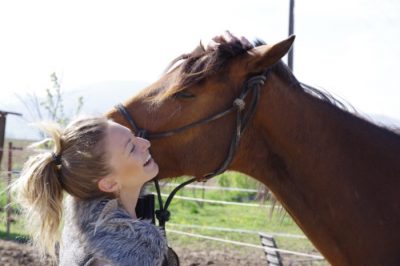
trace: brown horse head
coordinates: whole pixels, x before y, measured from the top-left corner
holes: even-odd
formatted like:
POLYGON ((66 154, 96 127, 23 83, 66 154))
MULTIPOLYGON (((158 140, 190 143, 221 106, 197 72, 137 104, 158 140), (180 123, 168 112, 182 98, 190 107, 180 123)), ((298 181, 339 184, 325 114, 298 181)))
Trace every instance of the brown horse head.
MULTIPOLYGON (((145 129, 150 133, 164 132, 176 129, 211 116, 232 106, 234 100, 239 95, 245 80, 252 76, 260 73, 278 63, 290 48, 294 40, 294 36, 273 45, 268 45, 258 42, 255 48, 249 50, 238 41, 227 43, 223 43, 214 50, 206 50, 200 45, 189 54, 182 55, 173 61, 172 65, 160 79, 145 89, 134 98, 127 101, 125 105, 139 127, 145 129), (173 66, 174 62, 178 66, 173 66)), ((201 177, 216 170, 226 157, 235 126, 235 113, 226 116, 206 124, 195 126, 174 135, 153 140, 151 151, 160 168, 160 178, 190 175, 201 177)), ((107 114, 117 122, 129 126, 119 113, 113 110, 107 114)), ((242 150, 241 154, 245 155, 246 151, 242 150)), ((252 134, 250 128, 248 135, 252 134)))

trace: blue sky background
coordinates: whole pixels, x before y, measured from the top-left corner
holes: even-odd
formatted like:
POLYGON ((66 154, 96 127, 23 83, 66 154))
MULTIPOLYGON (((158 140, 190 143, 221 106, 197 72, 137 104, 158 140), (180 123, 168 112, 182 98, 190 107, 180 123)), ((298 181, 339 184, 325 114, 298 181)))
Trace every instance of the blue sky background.
MULTIPOLYGON (((212 0, 196 1, 101 1, 74 1, 26 1, 12 0, 0 2, 0 88, 1 92, 0 109, 4 108, 11 101, 16 101, 15 93, 23 95, 32 91, 41 95, 50 84, 49 75, 56 71, 67 94, 95 84, 114 81, 137 81, 149 83, 157 79, 171 59, 184 52, 191 51, 202 38, 204 42, 227 29, 238 35, 244 35, 251 40, 258 37, 270 43, 286 38, 288 29, 288 1, 277 0, 217 1, 212 0)), ((350 103, 362 113, 383 115, 400 119, 399 91, 400 25, 400 2, 395 0, 346 0, 329 1, 304 0, 295 2, 295 32, 297 36, 294 51, 294 72, 299 80, 324 89, 350 103)))

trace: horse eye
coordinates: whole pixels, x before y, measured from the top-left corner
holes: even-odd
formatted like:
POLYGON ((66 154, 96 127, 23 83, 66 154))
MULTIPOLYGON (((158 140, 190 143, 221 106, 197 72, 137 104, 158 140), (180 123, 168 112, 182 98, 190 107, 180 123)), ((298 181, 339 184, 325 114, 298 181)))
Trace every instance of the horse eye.
POLYGON ((187 99, 194 98, 195 96, 194 94, 186 90, 181 91, 177 92, 174 96, 180 98, 187 99))

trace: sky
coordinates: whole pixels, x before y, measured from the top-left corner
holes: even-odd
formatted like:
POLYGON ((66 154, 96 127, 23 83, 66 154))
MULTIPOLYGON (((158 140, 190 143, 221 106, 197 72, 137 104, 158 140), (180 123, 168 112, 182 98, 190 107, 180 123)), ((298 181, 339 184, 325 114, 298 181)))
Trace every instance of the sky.
MULTIPOLYGON (((113 81, 137 81, 150 83, 156 80, 170 61, 182 53, 191 51, 202 40, 204 44, 212 37, 228 30, 237 35, 244 35, 250 40, 260 38, 270 44, 288 37, 288 12, 289 0, 248 0, 244 1, 222 0, 185 1, 181 0, 157 1, 104 1, 100 0, 36 1, 6 0, 0 2, 0 109, 6 102, 15 100, 16 96, 34 92, 40 95, 50 86, 50 73, 57 72, 65 92, 73 91, 92 84, 113 81)), ((362 113, 385 115, 400 120, 400 84, 398 77, 400 50, 400 2, 396 0, 339 0, 333 1, 304 0, 295 2, 295 20, 294 73, 299 80, 327 91, 351 104, 362 113)))

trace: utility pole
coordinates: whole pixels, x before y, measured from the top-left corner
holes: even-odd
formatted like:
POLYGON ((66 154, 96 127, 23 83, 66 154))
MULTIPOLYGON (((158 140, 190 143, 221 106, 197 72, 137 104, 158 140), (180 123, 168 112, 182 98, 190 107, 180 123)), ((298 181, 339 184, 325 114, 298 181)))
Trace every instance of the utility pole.
MULTIPOLYGON (((290 0, 289 11, 289 36, 294 34, 294 0, 290 0)), ((292 49, 289 51, 288 56, 288 66, 293 73, 293 51, 294 49, 292 45, 292 49)))

